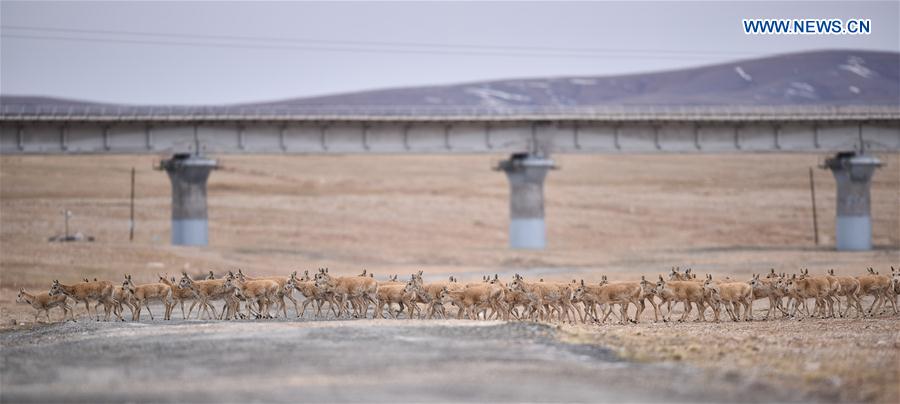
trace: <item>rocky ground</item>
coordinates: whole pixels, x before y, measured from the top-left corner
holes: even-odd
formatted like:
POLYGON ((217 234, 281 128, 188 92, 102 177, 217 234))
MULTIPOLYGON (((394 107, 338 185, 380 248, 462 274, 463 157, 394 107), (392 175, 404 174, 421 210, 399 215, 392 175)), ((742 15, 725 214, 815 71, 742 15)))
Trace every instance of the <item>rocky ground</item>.
POLYGON ((238 402, 249 401, 358 402, 489 401, 493 402, 698 401, 834 401, 845 397, 833 391, 841 382, 827 381, 827 390, 800 389, 757 374, 732 370, 712 372, 689 361, 631 361, 594 340, 587 340, 583 329, 579 333, 545 324, 456 321, 404 321, 364 320, 315 322, 221 322, 119 323, 73 322, 3 332, 2 402, 95 402, 118 401, 141 402, 238 402))
POLYGON ((900 397, 900 318, 894 316, 871 319, 833 319, 779 320, 713 324, 703 323, 656 323, 633 326, 566 326, 563 341, 597 344, 611 349, 622 358, 643 363, 684 363, 727 378, 758 380, 764 385, 775 385, 787 388, 799 396, 814 401, 869 402, 897 402, 900 397))

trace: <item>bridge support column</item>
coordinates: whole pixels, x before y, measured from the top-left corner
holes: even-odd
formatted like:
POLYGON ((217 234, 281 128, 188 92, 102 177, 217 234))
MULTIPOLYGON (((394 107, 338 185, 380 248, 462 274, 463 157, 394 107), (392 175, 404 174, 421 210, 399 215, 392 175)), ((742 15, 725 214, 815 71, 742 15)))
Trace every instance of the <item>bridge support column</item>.
POLYGON ((167 172, 172 186, 172 208, 171 241, 173 245, 183 245, 204 246, 208 244, 207 193, 207 181, 211 171, 217 167, 216 161, 198 155, 186 154, 176 154, 170 159, 161 161, 159 168, 167 172))
POLYGON ((507 160, 501 161, 494 169, 505 171, 510 184, 510 206, 509 247, 516 249, 543 249, 546 245, 544 214, 543 187, 544 180, 548 171, 555 168, 553 161, 544 157, 525 153, 514 154, 507 160))
POLYGON ((875 170, 883 164, 875 157, 864 153, 850 152, 843 152, 826 160, 822 168, 830 169, 837 183, 837 211, 835 235, 837 251, 851 251, 872 250, 872 233, 870 211, 870 183, 875 170))

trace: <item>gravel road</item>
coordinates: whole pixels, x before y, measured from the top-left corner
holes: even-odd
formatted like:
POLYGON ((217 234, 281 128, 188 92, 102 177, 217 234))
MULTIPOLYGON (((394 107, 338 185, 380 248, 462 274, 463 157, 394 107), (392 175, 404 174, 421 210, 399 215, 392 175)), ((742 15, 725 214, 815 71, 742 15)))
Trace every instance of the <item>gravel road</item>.
POLYGON ((555 327, 541 324, 476 321, 407 321, 403 320, 220 322, 174 320, 170 322, 109 323, 84 321, 55 324, 2 332, 2 390, 0 402, 163 402, 326 401, 330 402, 515 401, 546 402, 647 401, 798 400, 789 391, 730 374, 720 375, 679 364, 643 364, 621 361, 606 347, 561 343, 555 327))

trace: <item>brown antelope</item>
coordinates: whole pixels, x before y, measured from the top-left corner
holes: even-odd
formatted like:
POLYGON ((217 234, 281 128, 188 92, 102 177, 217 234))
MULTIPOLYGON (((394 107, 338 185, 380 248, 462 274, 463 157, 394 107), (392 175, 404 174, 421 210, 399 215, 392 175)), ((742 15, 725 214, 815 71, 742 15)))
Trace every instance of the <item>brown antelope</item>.
POLYGON ((353 306, 356 312, 357 317, 366 318, 369 304, 376 301, 376 295, 378 286, 376 281, 372 278, 360 277, 331 277, 326 268, 322 268, 315 276, 315 282, 316 286, 324 291, 332 293, 332 303, 338 306, 338 318, 342 315, 345 308, 345 304, 349 301, 353 306))
POLYGON ((451 303, 455 305, 471 319, 475 320, 479 319, 479 313, 485 311, 485 319, 489 318, 486 311, 487 307, 491 309, 496 313, 502 313, 504 318, 508 318, 508 311, 505 304, 503 294, 503 289, 501 285, 489 283, 489 279, 483 278, 483 282, 466 284, 463 288, 448 289, 448 298, 451 303))
POLYGON ((537 308, 544 305, 541 303, 537 302, 536 296, 527 294, 527 293, 521 290, 511 290, 508 283, 505 288, 504 297, 505 303, 509 311, 511 316, 518 320, 523 319, 527 314, 537 312, 537 308), (524 308, 520 314, 519 307, 524 308))
POLYGON ((670 321, 670 314, 673 308, 673 305, 677 303, 676 297, 672 290, 670 289, 661 290, 657 289, 655 284, 648 281, 654 289, 654 295, 660 299, 660 303, 657 305, 661 308, 664 303, 666 307, 666 315, 662 314, 662 309, 660 309, 660 315, 665 323, 666 322, 670 321))
MULTIPOLYGON (((387 281, 377 281, 378 288, 389 285, 400 285, 405 287, 407 282, 401 281, 398 279, 399 275, 395 274, 389 276, 387 281)), ((423 271, 419 271, 411 275, 411 280, 415 282, 419 285, 423 285, 422 276, 423 271)), ((423 300, 426 296, 415 295, 412 303, 421 302, 427 304, 427 301, 423 300)), ((401 300, 399 303, 399 309, 398 314, 407 308, 407 302, 401 300)), ((413 304, 412 309, 417 311, 420 316, 421 312, 417 304, 413 304)), ((376 304, 378 303, 373 301, 372 303, 376 304)), ((388 308, 390 309, 390 304, 388 304, 388 308)))
POLYGON ((544 284, 542 280, 542 284, 538 286, 540 298, 544 303, 544 308, 550 316, 552 311, 558 311, 559 321, 567 321, 573 324, 577 319, 578 311, 573 304, 574 291, 578 286, 565 283, 548 282, 544 284))
POLYGON ((450 302, 450 296, 449 298, 450 290, 445 286, 441 288, 436 296, 432 298, 430 305, 429 314, 428 318, 430 319, 434 313, 435 314, 439 315, 441 319, 445 319, 446 315, 445 311, 444 304, 450 302))
POLYGON ((51 322, 49 312, 50 308, 59 307, 63 309, 63 321, 70 316, 72 321, 76 321, 74 317, 74 310, 67 302, 67 297, 64 295, 51 295, 47 293, 33 295, 26 292, 25 289, 20 289, 16 301, 18 303, 31 305, 36 310, 35 314, 34 323, 38 322, 39 317, 42 312, 46 314, 47 322, 51 322))
POLYGON ((636 319, 639 319, 646 307, 645 301, 649 301, 654 310, 654 322, 659 322, 660 311, 659 307, 655 300, 657 294, 656 289, 654 284, 646 280, 642 275, 640 283, 642 291, 642 294, 640 302, 640 306, 636 315, 636 319))
POLYGON ((105 305, 105 312, 108 314, 111 310, 118 320, 125 321, 123 316, 124 312, 123 306, 129 308, 132 318, 135 314, 134 307, 135 302, 132 295, 128 294, 122 286, 119 285, 114 287, 112 295, 112 303, 105 305))
POLYGON ((760 274, 754 274, 749 284, 751 287, 753 294, 753 299, 758 299, 767 298, 769 302, 769 306, 764 319, 768 320, 774 310, 779 309, 785 317, 787 314, 783 307, 782 298, 784 294, 781 288, 778 287, 777 282, 777 278, 760 278, 760 274))
POLYGON ((838 282, 839 286, 834 292, 834 300, 838 307, 837 314, 842 317, 847 317, 851 307, 857 310, 857 317, 864 315, 859 296, 860 285, 859 280, 851 276, 836 276, 833 269, 829 269, 826 276, 838 282), (843 311, 841 309, 839 296, 846 297, 846 307, 843 311))
MULTIPOLYGON (((414 290, 414 295, 412 301, 413 305, 411 306, 416 312, 418 317, 424 317, 431 318, 439 309, 443 317, 445 310, 441 301, 436 301, 437 296, 431 293, 424 283, 423 275, 423 271, 421 270, 411 275, 411 280, 413 283, 412 289, 414 290), (427 315, 422 313, 420 303, 424 305, 427 315)), ((452 275, 449 279, 452 281, 452 275)), ((441 282, 445 283, 449 284, 449 282, 441 282)))
POLYGON ((396 319, 403 310, 404 306, 408 308, 408 318, 412 318, 414 311, 414 307, 418 288, 415 281, 411 280, 405 283, 395 283, 379 285, 376 292, 376 307, 372 318, 384 318, 384 308, 387 307, 388 313, 391 317, 396 319), (390 306, 395 303, 401 308, 395 313, 390 306))
POLYGON ((900 296, 900 268, 895 270, 893 266, 891 266, 892 294, 892 298, 896 304, 898 299, 900 296))
POLYGON ((125 280, 122 285, 126 295, 134 299, 133 306, 133 321, 139 321, 142 310, 142 306, 146 308, 152 320, 154 319, 149 306, 150 301, 157 300, 164 304, 165 309, 164 320, 171 320, 171 310, 174 306, 172 289, 164 283, 155 283, 136 285, 133 283, 131 275, 125 275, 125 280))
POLYGON ((642 282, 609 282, 604 274, 601 278, 601 285, 612 286, 608 288, 605 287, 600 289, 602 292, 601 296, 610 296, 603 299, 608 306, 602 322, 612 313, 613 305, 620 305, 626 314, 625 318, 620 318, 620 322, 628 322, 626 321, 638 322, 641 314, 646 306, 644 302, 646 298, 650 299, 653 306, 658 309, 653 299, 655 293, 644 290, 645 278, 642 276, 642 282), (629 305, 635 304, 636 310, 635 319, 631 320, 627 315, 629 305), (635 292, 637 295, 637 302, 633 301, 635 292))
POLYGON ((897 304, 897 297, 900 292, 900 287, 897 286, 897 281, 894 279, 900 279, 900 273, 891 266, 891 275, 878 275, 882 277, 882 282, 886 283, 880 306, 881 308, 880 313, 883 313, 886 309, 884 303, 886 302, 890 304, 895 315, 899 314, 897 304))
MULTIPOLYGON (((526 296, 535 304, 540 304, 540 311, 530 310, 529 315, 532 317, 539 313, 541 321, 552 321, 553 312, 557 312, 557 321, 562 321, 563 313, 566 313, 566 319, 570 320, 568 313, 560 304, 562 300, 566 299, 570 302, 572 301, 558 292, 560 291, 555 284, 549 283, 545 283, 544 279, 540 278, 537 283, 533 283, 525 282, 524 278, 515 273, 513 281, 506 286, 510 290, 515 290, 521 292, 526 292, 526 296)), ((572 290, 572 294, 574 297, 574 290, 572 290)))
POLYGON ((795 317, 801 306, 805 308, 807 313, 812 316, 820 315, 825 316, 826 296, 831 289, 831 285, 824 279, 817 279, 806 276, 802 271, 800 277, 793 273, 786 281, 786 293, 789 298, 790 317, 795 317), (809 313, 806 303, 808 299, 815 299, 816 305, 812 314, 809 313))
MULTIPOLYGON (((246 307, 249 315, 253 315, 257 318, 272 318, 269 311, 272 303, 275 302, 280 291, 283 292, 283 288, 277 281, 269 279, 262 279, 242 281, 238 275, 238 277, 226 279, 224 287, 227 289, 233 289, 235 297, 247 301, 246 307), (255 314, 253 310, 253 303, 256 303, 258 309, 255 314)), ((240 313, 240 308, 236 307, 236 312, 240 313)))
POLYGON ((671 271, 668 276, 668 281, 685 281, 690 280, 690 276, 681 271, 680 267, 672 267, 671 271))
MULTIPOLYGON (((298 312, 297 318, 301 318, 305 312, 308 305, 315 302, 317 306, 314 317, 318 318, 321 313, 321 309, 325 302, 331 301, 330 292, 317 288, 314 280, 309 276, 308 271, 304 271, 304 275, 298 279, 296 271, 291 274, 288 284, 284 288, 292 288, 300 293, 304 297, 304 301, 298 312)), ((332 312, 337 316, 337 310, 334 305, 331 305, 332 312)))
MULTIPOLYGON (((711 291, 711 299, 724 305, 726 310, 731 317, 733 321, 740 321, 741 317, 741 308, 743 308, 744 317, 743 320, 748 321, 752 320, 752 313, 753 291, 752 286, 745 282, 731 282, 717 283, 713 281, 712 276, 708 274, 703 286, 706 289, 711 291)), ((714 308, 716 322, 719 319, 718 304, 714 308)))
POLYGON ((900 297, 900 268, 895 269, 891 265, 891 286, 890 293, 888 293, 888 297, 890 298, 894 305, 900 305, 897 301, 900 297))
POLYGON ((868 268, 866 275, 857 277, 860 283, 860 296, 871 295, 875 299, 867 312, 869 316, 874 316, 877 310, 881 310, 886 300, 890 303, 896 314, 897 310, 895 299, 891 296, 892 292, 893 282, 891 277, 879 274, 872 268, 868 268))
MULTIPOLYGON (((641 314, 642 314, 645 308, 645 302, 648 298, 654 310, 654 315, 657 322, 658 320, 658 307, 654 299, 655 291, 651 284, 642 276, 641 281, 637 282, 620 282, 608 283, 604 275, 602 280, 610 285, 621 285, 620 287, 628 290, 635 291, 640 290, 640 294, 638 297, 638 303, 636 304, 630 301, 625 304, 625 310, 627 313, 628 305, 635 304, 636 308, 636 312, 634 322, 639 322, 641 314), (645 286, 652 286, 649 288, 645 288, 645 286)), ((690 276, 689 272, 688 274, 684 276, 690 276)), ((628 321, 628 317, 624 320, 628 321)))
MULTIPOLYGON (((112 297, 114 286, 111 282, 106 281, 86 282, 70 285, 61 284, 58 280, 54 280, 49 291, 49 295, 54 296, 62 294, 72 298, 76 303, 80 302, 84 302, 89 317, 91 317, 90 306, 91 301, 97 301, 93 311, 96 315, 96 320, 100 322, 100 317, 97 308, 100 304, 109 305, 113 304, 112 297)), ((109 321, 109 312, 107 312, 105 320, 109 321)))
POLYGON ((173 304, 180 304, 183 319, 187 319, 190 313, 186 314, 184 306, 185 300, 193 300, 197 298, 197 294, 191 289, 187 289, 179 288, 176 279, 173 277, 167 279, 164 275, 157 274, 159 282, 168 286, 172 291, 173 304))
POLYGON ((585 308, 585 317, 589 317, 593 322, 599 322, 600 319, 597 310, 597 306, 604 304, 600 300, 600 288, 603 284, 594 285, 585 283, 582 278, 573 292, 573 299, 582 303, 585 308))
POLYGON ((450 290, 445 287, 444 290, 447 290, 447 298, 455 306, 459 307, 464 316, 470 319, 478 319, 478 308, 484 304, 489 304, 490 302, 488 289, 484 287, 471 286, 467 285, 464 289, 450 290))
POLYGON ((826 297, 830 300, 829 311, 831 317, 836 317, 834 309, 834 304, 837 304, 838 308, 837 312, 840 314, 840 301, 839 296, 842 296, 841 289, 841 285, 840 281, 837 277, 833 275, 833 270, 831 273, 827 272, 823 277, 828 283, 830 287, 826 297))
MULTIPOLYGON (((541 316, 545 316, 549 317, 553 311, 558 311, 558 321, 565 321, 574 322, 574 318, 569 316, 575 311, 572 301, 576 290, 567 284, 559 284, 546 282, 526 282, 521 275, 515 274, 513 281, 509 284, 508 289, 515 291, 520 291, 532 296, 531 299, 540 302, 542 309, 541 316)), ((529 314, 534 315, 533 311, 529 314)), ((546 320, 542 317, 541 321, 546 320)))
MULTIPOLYGON (((426 305, 427 317, 429 320, 438 314, 442 320, 446 318, 446 312, 445 303, 452 304, 449 299, 449 290, 462 290, 465 286, 459 283, 455 277, 450 276, 448 282, 437 282, 419 285, 419 294, 424 296, 424 300, 429 301, 426 305)), ((457 308, 458 319, 464 312, 461 308, 457 308)))
MULTIPOLYGON (((477 308, 479 312, 483 312, 485 319, 503 318, 505 320, 509 320, 510 310, 507 305, 505 296, 508 291, 507 287, 500 279, 496 273, 493 278, 487 277, 487 285, 481 284, 486 288, 489 301, 482 304, 477 308), (486 311, 491 310, 490 314, 486 311)), ((558 287, 569 287, 564 284, 557 284, 558 287)))
MULTIPOLYGON (((632 321, 629 317, 627 313, 629 305, 632 304, 639 310, 641 301, 643 298, 643 288, 640 283, 632 282, 624 282, 608 283, 600 285, 587 285, 582 282, 574 292, 575 296, 585 302, 594 307, 597 305, 606 305, 607 307, 604 317, 598 321, 602 324, 607 319, 612 312, 614 305, 620 305, 620 313, 619 322, 623 324, 628 321, 632 321)), ((595 309, 589 311, 596 313, 595 309)), ((598 322, 595 315, 594 320, 598 322)), ((635 319, 634 322, 640 321, 635 319)))
POLYGON ((810 281, 816 283, 816 289, 820 291, 814 307, 814 314, 820 315, 822 318, 831 317, 835 317, 834 312, 834 303, 840 290, 840 284, 836 277, 828 276, 810 276, 808 268, 801 270, 800 279, 810 279, 810 281), (820 303, 824 304, 820 307, 820 303))
MULTIPOLYGON (((184 271, 182 271, 182 276, 177 286, 182 289, 191 289, 196 297, 188 311, 189 315, 192 311, 195 304, 199 304, 197 319, 200 319, 202 313, 206 313, 209 318, 219 318, 215 309, 210 302, 214 300, 226 300, 226 308, 229 301, 234 298, 234 294, 233 289, 226 288, 225 284, 226 280, 234 277, 230 273, 223 278, 211 280, 194 280, 184 271)), ((221 317, 225 317, 224 309, 221 317)))
MULTIPOLYGON (((692 309, 691 303, 695 304, 699 312, 698 317, 695 321, 705 321, 704 313, 706 307, 704 307, 706 296, 702 283, 691 281, 667 281, 660 275, 656 285, 657 294, 660 296, 671 296, 673 302, 682 302, 684 307, 684 312, 679 321, 685 321, 689 315, 692 309)), ((667 314, 666 321, 670 321, 671 313, 671 309, 667 314)))
MULTIPOLYGON (((285 318, 287 318, 286 304, 284 300, 286 298, 291 301, 296 311, 298 311, 298 303, 291 293, 291 289, 287 289, 284 287, 288 281, 289 277, 279 276, 253 277, 245 276, 239 268, 237 276, 241 281, 270 280, 277 282, 279 285, 279 289, 276 298, 285 318)), ((276 312, 277 314, 277 307, 276 312)))
POLYGON ((506 317, 509 313, 501 314, 501 311, 509 312, 505 302, 505 297, 506 287, 502 284, 497 276, 493 279, 488 275, 482 277, 482 282, 470 283, 464 285, 464 289, 470 289, 468 295, 473 298, 474 304, 466 314, 474 312, 474 317, 470 317, 476 319, 483 317, 485 319, 490 319, 494 317, 506 317))
MULTIPOLYGON (((458 291, 464 289, 465 285, 458 282, 455 278, 451 276, 448 281, 441 281, 428 283, 424 283, 421 276, 415 276, 414 280, 422 283, 419 287, 420 295, 423 295, 421 300, 427 300, 426 304, 427 318, 431 318, 436 314, 440 314, 443 319, 445 316, 445 310, 444 303, 452 304, 449 298, 441 299, 441 290, 447 287, 448 291, 458 291)), ((458 307, 457 318, 461 318, 465 311, 458 307)))

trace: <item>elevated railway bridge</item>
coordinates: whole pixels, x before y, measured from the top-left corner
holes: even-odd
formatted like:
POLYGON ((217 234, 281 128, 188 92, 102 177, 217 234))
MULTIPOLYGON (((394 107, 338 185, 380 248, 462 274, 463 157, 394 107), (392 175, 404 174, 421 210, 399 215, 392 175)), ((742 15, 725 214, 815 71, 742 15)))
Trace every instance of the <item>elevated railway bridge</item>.
POLYGON ((562 153, 637 154, 672 153, 819 153, 831 155, 822 167, 831 170, 837 182, 836 247, 840 250, 864 250, 872 248, 869 191, 872 175, 882 163, 871 153, 900 151, 900 106, 877 106, 809 107, 803 106, 638 106, 527 108, 386 107, 378 108, 310 106, 210 107, 154 107, 77 104, 60 105, 4 104, 0 110, 0 155, 59 154, 168 154, 173 157, 160 161, 159 169, 166 171, 172 183, 172 244, 207 245, 206 181, 218 162, 207 156, 234 154, 408 154, 507 153, 511 157, 493 167, 507 175, 510 185, 509 247, 539 249, 545 246, 543 184, 548 172, 556 167, 551 156, 562 153))

